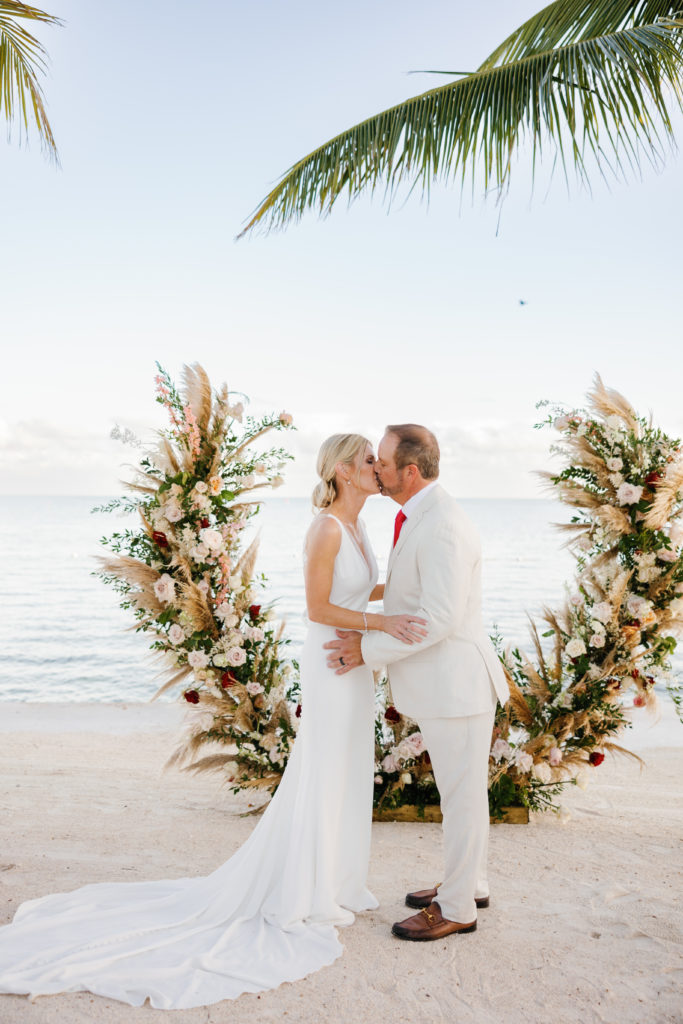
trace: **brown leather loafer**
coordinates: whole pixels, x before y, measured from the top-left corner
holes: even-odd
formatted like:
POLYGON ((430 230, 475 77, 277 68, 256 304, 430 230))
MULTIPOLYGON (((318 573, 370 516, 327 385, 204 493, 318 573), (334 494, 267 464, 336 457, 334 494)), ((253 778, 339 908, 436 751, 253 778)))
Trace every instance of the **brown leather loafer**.
POLYGON ((392 933, 399 938, 411 941, 430 941, 437 940, 454 933, 467 933, 475 931, 477 927, 476 921, 466 924, 447 920, 443 918, 438 902, 432 902, 428 907, 424 908, 417 914, 393 925, 392 933))
MULTIPOLYGON (((412 892, 407 894, 405 898, 405 904, 411 908, 422 909, 429 906, 436 898, 438 890, 438 886, 433 887, 435 888, 412 892)), ((475 902, 477 909, 483 909, 488 907, 490 901, 488 896, 486 897, 475 898, 475 902)))

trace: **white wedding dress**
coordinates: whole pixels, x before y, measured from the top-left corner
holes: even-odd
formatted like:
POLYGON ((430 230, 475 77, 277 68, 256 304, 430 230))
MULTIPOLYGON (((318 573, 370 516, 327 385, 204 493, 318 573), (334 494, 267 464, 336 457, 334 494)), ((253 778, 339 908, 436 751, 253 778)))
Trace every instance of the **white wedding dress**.
MULTIPOLYGON (((310 623, 301 660, 302 716, 298 737, 278 791, 247 841, 229 860, 207 877, 132 883, 93 883, 73 892, 48 896, 21 904, 12 923, 0 929, 0 992, 33 995, 86 991, 139 1006, 149 997, 152 1007, 166 1009, 189 1008, 273 988, 329 965, 343 952, 335 927, 352 924, 355 913, 378 906, 366 885, 370 845, 374 749, 374 699, 372 672, 364 666, 338 677, 327 666, 322 644, 334 637, 334 628, 310 623)), ((364 533, 369 564, 347 530, 340 524, 342 538, 334 569, 331 603, 363 611, 377 579, 377 566, 364 533)))

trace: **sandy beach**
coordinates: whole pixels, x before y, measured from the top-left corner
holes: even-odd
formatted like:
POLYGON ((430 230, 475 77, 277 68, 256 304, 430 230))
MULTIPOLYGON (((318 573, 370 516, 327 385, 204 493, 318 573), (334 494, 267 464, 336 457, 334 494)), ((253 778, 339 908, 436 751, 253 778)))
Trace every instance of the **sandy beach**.
MULTIPOLYGON (((403 893, 440 878, 441 840, 439 825, 375 823, 369 884, 381 903, 378 910, 358 917, 354 926, 340 932, 346 952, 335 964, 301 981, 261 995, 189 1011, 138 1009, 83 993, 29 1000, 0 995, 0 1021, 9 1024, 170 1021, 180 1024, 208 1024, 289 1021, 391 1024, 446 1021, 470 1024, 571 1024, 660 1024, 683 1021, 683 930, 681 923, 683 800, 680 784, 683 765, 683 730, 668 713, 658 724, 640 722, 627 741, 647 766, 609 758, 592 773, 588 790, 568 789, 563 802, 572 816, 565 825, 552 815, 534 817, 528 826, 497 825, 491 829, 491 907, 481 912, 477 933, 426 944, 403 943, 389 935, 390 923, 407 915, 403 893)), ((162 768, 175 743, 184 709, 176 705, 60 705, 7 703, 0 705, 3 840, 0 850, 1 923, 9 922, 21 901, 97 881, 129 881, 209 873, 236 849, 254 826, 255 818, 239 816, 246 806, 211 777, 194 777, 162 768)))

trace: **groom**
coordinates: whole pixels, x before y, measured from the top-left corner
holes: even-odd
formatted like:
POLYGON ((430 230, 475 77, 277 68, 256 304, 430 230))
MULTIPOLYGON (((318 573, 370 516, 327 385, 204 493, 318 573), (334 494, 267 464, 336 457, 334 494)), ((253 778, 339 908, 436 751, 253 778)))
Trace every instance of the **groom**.
POLYGON ((509 692, 502 667, 481 623, 481 554, 477 532, 457 503, 438 485, 439 449, 435 436, 424 426, 408 424, 388 426, 378 448, 376 472, 382 492, 399 504, 384 596, 386 614, 411 613, 427 618, 428 637, 410 646, 384 632, 360 633, 337 631, 338 640, 324 645, 329 649, 328 664, 342 674, 363 663, 376 670, 386 665, 396 708, 417 721, 428 751, 441 800, 445 850, 444 881, 432 889, 407 894, 406 903, 421 912, 393 925, 392 933, 405 940, 426 941, 476 929, 477 907, 488 907, 487 855, 489 822, 487 788, 488 761, 496 701, 506 702, 509 692))

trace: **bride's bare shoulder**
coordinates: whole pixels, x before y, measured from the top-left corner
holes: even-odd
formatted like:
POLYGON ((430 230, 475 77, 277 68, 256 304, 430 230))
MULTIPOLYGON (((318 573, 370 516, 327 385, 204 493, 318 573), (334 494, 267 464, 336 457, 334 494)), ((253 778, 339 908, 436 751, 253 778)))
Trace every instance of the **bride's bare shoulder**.
POLYGON ((306 537, 306 549, 309 554, 313 550, 338 550, 341 543, 341 525, 336 518, 329 514, 318 513, 309 527, 306 537))

